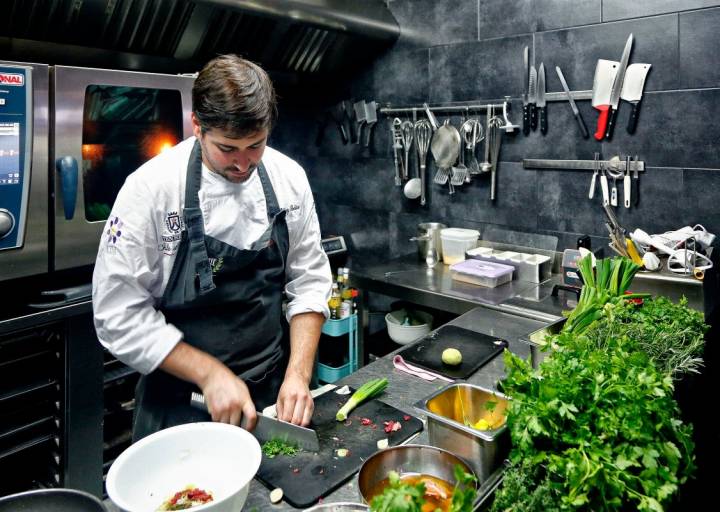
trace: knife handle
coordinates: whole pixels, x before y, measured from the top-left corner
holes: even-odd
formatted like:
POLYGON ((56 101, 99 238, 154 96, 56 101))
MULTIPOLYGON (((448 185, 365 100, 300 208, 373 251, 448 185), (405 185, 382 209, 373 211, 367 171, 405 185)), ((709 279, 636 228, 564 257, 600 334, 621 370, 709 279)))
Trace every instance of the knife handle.
POLYGON ((588 137, 589 139, 589 133, 586 126, 583 118, 580 112, 578 110, 578 113, 574 114, 574 116, 582 134, 583 138, 587 139, 588 137))
POLYGON ((539 108, 539 115, 540 131, 544 136, 547 132, 547 107, 545 106, 539 108))
POLYGON ((594 138, 599 141, 603 139, 605 135, 607 123, 609 105, 599 105, 594 107, 601 112, 598 118, 597 127, 594 138))
POLYGON ((536 130, 537 126, 538 117, 537 114, 537 109, 534 103, 529 105, 530 109, 530 122, 532 131, 536 130))
POLYGON ((617 115, 618 108, 609 108, 609 115, 607 123, 606 131, 605 136, 608 140, 612 138, 613 133, 617 115))
POLYGON ((634 134, 635 132, 638 119, 640 106, 640 101, 633 103, 633 108, 628 121, 627 130, 628 134, 634 134))
POLYGON ((600 178, 602 192, 603 200, 603 205, 606 206, 610 204, 609 197, 609 193, 607 176, 603 173, 600 178))
POLYGON ((530 110, 530 104, 525 104, 523 107, 523 134, 528 135, 530 131, 530 122, 531 124, 530 115, 531 117, 530 110))
POLYGON ((638 176, 634 176, 632 180, 631 194, 633 199, 633 206, 636 207, 639 205, 640 198, 639 189, 639 180, 638 176))
POLYGON ((630 208, 631 204, 631 179, 629 173, 624 176, 624 185, 623 189, 624 203, 624 208, 630 208))

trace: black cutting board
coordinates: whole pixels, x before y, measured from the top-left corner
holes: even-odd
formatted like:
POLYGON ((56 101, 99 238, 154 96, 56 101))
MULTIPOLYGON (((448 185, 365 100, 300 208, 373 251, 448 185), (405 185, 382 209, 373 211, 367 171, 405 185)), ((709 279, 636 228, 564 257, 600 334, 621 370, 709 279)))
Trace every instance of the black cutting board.
POLYGON ((315 409, 310 427, 317 431, 320 447, 320 452, 299 452, 293 457, 279 455, 271 459, 263 454, 261 465, 256 477, 270 489, 282 488, 285 501, 297 508, 309 507, 338 487, 356 472, 367 458, 378 450, 376 441, 387 438, 390 446, 396 446, 424 428, 420 420, 376 399, 362 404, 353 410, 345 423, 336 421, 335 416, 339 408, 348 400, 351 395, 339 395, 332 390, 315 398, 315 409), (395 432, 385 433, 383 421, 399 421, 403 427, 395 432), (336 450, 341 448, 349 449, 347 457, 338 457, 336 450), (375 429, 370 425, 362 425, 361 418, 368 418, 374 423, 375 429))
POLYGON ((452 325, 447 325, 440 328, 426 336, 416 343, 399 352, 405 361, 452 379, 466 379, 480 368, 499 354, 508 346, 507 341, 452 325), (442 362, 442 352, 448 348, 456 348, 461 352, 462 360, 460 365, 451 366, 442 362))

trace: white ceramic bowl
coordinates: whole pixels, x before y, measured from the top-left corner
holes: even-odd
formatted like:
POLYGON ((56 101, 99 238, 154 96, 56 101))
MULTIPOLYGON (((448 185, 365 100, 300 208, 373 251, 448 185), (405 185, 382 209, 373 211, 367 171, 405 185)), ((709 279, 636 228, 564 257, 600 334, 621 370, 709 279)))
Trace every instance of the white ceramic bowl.
POLYGON ((433 316, 423 311, 414 311, 413 316, 423 321, 422 325, 402 325, 404 314, 403 310, 389 312, 385 317, 389 336, 396 343, 403 345, 408 344, 424 336, 430 332, 433 316))
POLYGON ((108 472, 106 484, 109 497, 124 512, 154 512, 172 495, 190 485, 211 493, 215 499, 210 503, 192 508, 193 512, 237 512, 241 509, 247 497, 250 482, 258 470, 261 460, 261 450, 258 441, 247 431, 239 427, 220 423, 207 422, 186 424, 159 431, 133 444, 116 459, 108 472))

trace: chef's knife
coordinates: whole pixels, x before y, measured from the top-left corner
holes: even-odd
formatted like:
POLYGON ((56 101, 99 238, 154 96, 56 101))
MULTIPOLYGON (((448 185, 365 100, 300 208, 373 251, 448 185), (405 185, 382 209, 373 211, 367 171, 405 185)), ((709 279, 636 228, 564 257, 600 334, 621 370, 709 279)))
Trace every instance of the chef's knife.
POLYGON ((628 122, 627 128, 627 132, 631 134, 635 132, 639 113, 640 103, 644 87, 645 80, 651 66, 651 64, 634 63, 628 66, 621 92, 621 99, 629 102, 634 106, 628 122))
MULTIPOLYGON (((319 443, 317 434, 314 430, 286 422, 258 413, 255 428, 251 433, 262 443, 275 439, 280 439, 294 443, 304 450, 316 452, 319 451, 319 443)), ((191 396, 191 406, 208 411, 204 395, 199 393, 193 392, 191 396)), ((246 416, 241 419, 241 427, 246 429, 246 416)))
POLYGON ((537 99, 537 73, 536 69, 533 64, 530 68, 529 87, 529 103, 530 121, 531 129, 535 130, 537 126, 537 114, 535 106, 537 99))
POLYGON ((556 67, 556 71, 561 82, 563 88, 566 94, 574 116, 584 138, 588 139, 589 135, 587 128, 571 93, 569 87, 561 70, 558 65, 556 67))
POLYGON ((593 83, 592 106, 600 112, 598 119, 596 131, 594 135, 596 140, 602 140, 605 136, 609 104, 613 81, 617 72, 618 64, 617 62, 603 59, 599 59, 596 66, 593 83))
POLYGON ((627 40, 613 85, 610 100, 610 112, 605 135, 607 139, 611 139, 617 115, 617 111, 619 106, 620 97, 633 43, 633 35, 631 33, 627 40))
POLYGON ((523 134, 528 135, 530 131, 530 118, 529 95, 529 90, 530 86, 529 81, 530 77, 529 68, 529 48, 526 46, 523 53, 524 71, 524 84, 523 86, 524 92, 522 97, 523 101, 523 134))
POLYGON ((538 71, 537 96, 537 104, 539 111, 539 116, 540 130, 543 135, 547 133, 547 112, 545 96, 545 72, 544 63, 541 63, 538 71))

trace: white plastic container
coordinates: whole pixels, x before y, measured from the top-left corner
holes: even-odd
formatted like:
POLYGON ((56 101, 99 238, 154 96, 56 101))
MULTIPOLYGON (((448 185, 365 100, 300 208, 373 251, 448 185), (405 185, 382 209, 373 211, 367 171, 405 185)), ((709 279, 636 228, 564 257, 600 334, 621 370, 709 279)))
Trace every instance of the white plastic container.
POLYGON ((480 235, 478 230, 458 228, 447 228, 440 231, 443 253, 443 262, 447 265, 451 265, 465 260, 465 252, 476 247, 480 235))
POLYGON ((429 333, 431 329, 433 317, 428 313, 421 311, 415 311, 411 314, 422 321, 423 323, 419 325, 402 325, 407 312, 399 310, 387 313, 385 317, 389 336, 396 344, 405 345, 423 337, 429 333))
POLYGON ((450 267, 452 279, 482 286, 493 288, 508 282, 512 280, 514 267, 508 265, 472 259, 471 259, 454 264, 450 267))

